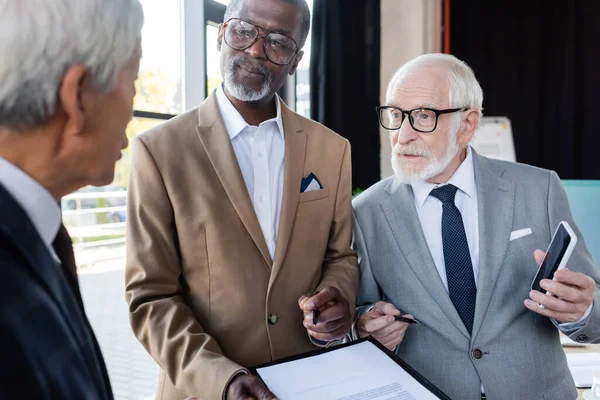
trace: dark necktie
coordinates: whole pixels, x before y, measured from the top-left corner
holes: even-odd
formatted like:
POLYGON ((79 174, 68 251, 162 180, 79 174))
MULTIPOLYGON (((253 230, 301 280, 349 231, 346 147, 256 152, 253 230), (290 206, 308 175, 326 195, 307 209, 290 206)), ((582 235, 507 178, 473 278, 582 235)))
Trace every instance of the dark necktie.
POLYGON ((431 195, 439 199, 443 204, 442 221, 442 235, 445 266, 447 278, 449 295, 459 315, 470 334, 473 324, 476 299, 476 289, 473 268, 461 213, 455 205, 454 201, 457 187, 448 183, 431 191, 431 195))
POLYGON ((104 393, 102 398, 113 399, 108 373, 105 366, 99 346, 85 312, 77 277, 77 271, 73 249, 72 241, 64 225, 61 224, 59 231, 52 245, 56 254, 60 260, 62 271, 66 279, 68 284, 76 299, 80 308, 83 321, 85 325, 87 340, 93 347, 90 354, 95 358, 89 360, 95 370, 95 376, 98 376, 99 381, 97 381, 99 393, 104 393))
POLYGON ((59 231, 52 245, 60 261, 63 273, 83 313, 83 304, 78 282, 76 264, 72 245, 72 241, 64 225, 61 224, 59 231))

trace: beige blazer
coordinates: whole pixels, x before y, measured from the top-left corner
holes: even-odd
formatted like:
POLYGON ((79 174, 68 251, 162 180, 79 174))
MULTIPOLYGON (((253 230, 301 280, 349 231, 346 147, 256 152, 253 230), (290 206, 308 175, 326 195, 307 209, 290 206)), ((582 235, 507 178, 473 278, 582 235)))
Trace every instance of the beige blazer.
POLYGON ((358 276, 356 254, 350 249, 352 230, 350 145, 346 140, 319 124, 291 111, 280 99, 285 142, 284 181, 282 207, 274 261, 270 255, 213 93, 196 109, 181 115, 135 138, 128 195, 126 293, 132 328, 136 336, 161 368, 157 398, 179 400, 192 395, 202 399, 219 399, 233 374, 248 367, 315 349, 302 324, 303 316, 296 301, 300 296, 326 286, 337 286, 351 305, 355 304, 358 276), (311 173, 317 176, 323 189, 300 194, 301 179, 311 173))

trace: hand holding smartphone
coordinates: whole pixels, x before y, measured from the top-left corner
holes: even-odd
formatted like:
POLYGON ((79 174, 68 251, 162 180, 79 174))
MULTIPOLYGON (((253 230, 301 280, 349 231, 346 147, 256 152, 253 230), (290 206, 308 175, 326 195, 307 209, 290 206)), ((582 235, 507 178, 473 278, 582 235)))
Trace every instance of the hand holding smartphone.
MULTIPOLYGON (((577 242, 577 237, 572 229, 566 221, 561 221, 558 226, 553 236, 544 258, 532 283, 531 289, 552 295, 540 286, 541 279, 553 279, 556 271, 565 268, 577 242)), ((537 305, 541 308, 544 306, 537 305)))

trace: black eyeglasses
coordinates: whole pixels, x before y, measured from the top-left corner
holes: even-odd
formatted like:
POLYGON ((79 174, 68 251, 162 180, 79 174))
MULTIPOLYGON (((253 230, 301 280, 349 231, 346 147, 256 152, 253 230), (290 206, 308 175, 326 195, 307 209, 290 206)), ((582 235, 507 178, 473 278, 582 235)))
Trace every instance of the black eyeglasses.
POLYGON ((432 133, 437 127, 438 118, 441 114, 445 114, 468 110, 468 108, 456 108, 440 110, 429 108, 418 108, 410 110, 403 110, 399 108, 391 106, 380 106, 376 108, 379 117, 379 121, 382 127, 388 130, 396 130, 400 128, 407 114, 408 115, 410 124, 413 129, 419 132, 426 133, 432 133))
POLYGON ((291 62, 298 51, 297 43, 291 38, 285 35, 256 26, 249 22, 236 18, 232 18, 222 24, 225 42, 232 48, 236 50, 245 50, 254 44, 259 36, 264 38, 263 46, 266 56, 272 62, 279 65, 286 65, 291 62), (266 31, 266 34, 260 34, 258 29, 266 31))

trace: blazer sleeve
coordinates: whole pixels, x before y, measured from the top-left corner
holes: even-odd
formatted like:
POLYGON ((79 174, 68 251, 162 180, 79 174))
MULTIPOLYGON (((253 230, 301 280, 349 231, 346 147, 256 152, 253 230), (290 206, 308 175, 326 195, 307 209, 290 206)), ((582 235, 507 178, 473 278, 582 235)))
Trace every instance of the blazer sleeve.
POLYGON ((565 332, 572 340, 583 343, 600 343, 600 271, 594 262, 581 233, 576 225, 571 212, 566 193, 558 176, 554 171, 550 171, 549 175, 548 194, 548 202, 549 228, 552 233, 561 220, 567 221, 574 231, 578 239, 575 249, 569 261, 568 268, 574 271, 581 272, 593 278, 596 284, 595 296, 591 312, 585 324, 581 327, 573 331, 565 332))
POLYGON ((345 141, 344 151, 341 164, 332 223, 322 269, 322 278, 316 290, 320 290, 328 286, 336 287, 349 302, 351 311, 353 314, 358 286, 358 268, 356 254, 350 247, 352 235, 352 208, 351 153, 349 141, 345 141))
POLYGON ((360 273, 359 286, 359 290, 357 300, 356 316, 353 325, 350 337, 353 341, 360 338, 356 324, 359 317, 365 313, 371 310, 374 304, 382 300, 382 295, 381 290, 372 272, 367 245, 359 221, 356 210, 353 210, 353 234, 352 247, 357 253, 360 273))
POLYGON ((212 399, 221 398, 230 379, 244 368, 225 357, 216 341, 206 333, 186 301, 180 280, 182 273, 174 214, 164 182, 156 162, 142 139, 138 137, 132 143, 132 163, 129 182, 127 212, 126 299, 129 305, 130 321, 134 334, 175 385, 189 396, 201 396, 212 399))

